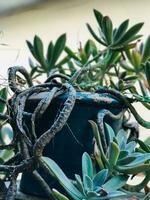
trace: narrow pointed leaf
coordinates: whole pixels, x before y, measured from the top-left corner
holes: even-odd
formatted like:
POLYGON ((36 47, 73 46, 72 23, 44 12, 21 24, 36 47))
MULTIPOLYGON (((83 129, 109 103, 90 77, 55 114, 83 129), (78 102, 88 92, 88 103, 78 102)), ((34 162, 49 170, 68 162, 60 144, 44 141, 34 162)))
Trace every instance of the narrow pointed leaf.
POLYGON ((93 179, 93 189, 95 189, 97 187, 101 187, 105 182, 107 178, 108 172, 108 170, 106 169, 104 169, 102 170, 95 175, 93 179))
POLYGON ((86 175, 90 177, 91 179, 93 176, 93 168, 92 161, 89 155, 85 152, 82 157, 82 172, 83 176, 86 175))
POLYGON ((115 166, 116 163, 118 159, 119 155, 120 152, 119 147, 115 142, 111 142, 109 148, 109 153, 108 160, 111 167, 115 166))
POLYGON ((94 9, 93 12, 94 10, 94 14, 96 19, 99 26, 100 27, 102 27, 102 22, 103 16, 98 10, 94 9))
POLYGON ((107 46, 105 42, 100 39, 95 33, 89 24, 87 22, 87 27, 89 31, 96 41, 105 46, 107 46))
POLYGON ((120 25, 116 31, 114 35, 114 45, 116 41, 117 43, 122 37, 126 31, 128 27, 129 21, 128 19, 126 20, 120 24, 120 25))
POLYGON ((149 160, 150 160, 150 153, 145 153, 145 154, 138 156, 134 161, 127 165, 125 166, 129 167, 132 167, 140 165, 144 163, 149 160))
POLYGON ((66 176, 59 166, 51 159, 47 157, 42 157, 42 161, 44 161, 44 162, 52 173, 53 173, 58 180, 61 185, 65 188, 69 195, 73 197, 74 199, 79 200, 84 198, 84 194, 83 196, 82 194, 72 183, 66 176))
POLYGON ((143 45, 142 57, 142 61, 143 63, 147 61, 150 57, 150 34, 145 42, 144 47, 143 45))
POLYGON ((111 19, 107 16, 106 15, 103 19, 102 24, 102 29, 105 36, 106 42, 107 40, 107 45, 110 45, 112 42, 112 37, 113 27, 111 19))
POLYGON ((41 63, 39 64, 45 65, 45 62, 43 48, 43 44, 40 38, 36 35, 35 34, 34 41, 34 49, 36 56, 37 60, 41 63))
POLYGON ((132 38, 139 32, 143 25, 143 23, 139 23, 135 25, 130 28, 124 35, 117 43, 117 44, 121 44, 127 42, 128 40, 129 42, 131 38, 132 38))
MULTIPOLYGON (((52 42, 50 42, 48 46, 47 55, 47 60, 50 65, 52 58, 53 54, 54 46, 52 42)), ((50 67, 50 66, 49 65, 49 67, 50 67)))
POLYGON ((62 34, 57 40, 53 49, 53 54, 50 65, 53 66, 54 66, 59 58, 65 47, 66 41, 66 34, 62 34))
MULTIPOLYGON (((7 100, 8 92, 8 91, 6 87, 0 90, 0 96, 5 102, 7 100)), ((0 102, 0 113, 3 113, 5 108, 5 103, 4 102, 0 102)))
POLYGON ((147 62, 145 65, 145 73, 147 80, 147 81, 150 87, 150 62, 147 62))
POLYGON ((57 200, 69 200, 67 197, 55 189, 52 189, 52 194, 53 192, 54 198, 55 196, 57 200))
POLYGON ((93 184, 92 180, 89 176, 85 175, 83 177, 83 182, 85 191, 88 192, 93 190, 93 184))

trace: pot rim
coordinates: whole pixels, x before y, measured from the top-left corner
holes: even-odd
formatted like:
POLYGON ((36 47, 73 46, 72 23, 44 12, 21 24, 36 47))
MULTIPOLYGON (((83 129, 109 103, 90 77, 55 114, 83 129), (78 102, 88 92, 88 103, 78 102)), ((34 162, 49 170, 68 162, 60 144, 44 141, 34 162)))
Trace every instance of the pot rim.
MULTIPOLYGON (((110 106, 111 107, 116 107, 118 108, 123 107, 122 101, 121 103, 117 98, 116 99, 113 95, 106 93, 97 93, 93 92, 77 91, 76 94, 76 102, 82 104, 82 103, 90 105, 92 104, 97 105, 106 105, 106 104, 110 106)), ((34 102, 32 101, 38 102, 44 98, 44 96, 49 92, 41 92, 38 94, 34 94, 30 96, 28 100, 32 102, 34 102)), ((63 94, 62 94, 54 98, 57 99, 59 101, 65 100, 67 97, 67 93, 63 94)))

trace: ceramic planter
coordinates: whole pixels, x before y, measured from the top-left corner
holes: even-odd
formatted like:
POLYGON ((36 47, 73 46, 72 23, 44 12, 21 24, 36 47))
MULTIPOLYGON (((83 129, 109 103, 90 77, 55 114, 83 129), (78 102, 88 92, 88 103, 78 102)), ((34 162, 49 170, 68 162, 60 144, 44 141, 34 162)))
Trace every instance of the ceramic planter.
MULTIPOLYGON (((77 92, 77 97, 75 105, 71 114, 66 124, 60 132, 56 134, 55 138, 48 144, 44 150, 44 155, 51 158, 56 161, 58 165, 62 168, 65 174, 70 178, 74 178, 74 174, 81 174, 81 159, 82 155, 85 151, 92 155, 93 151, 93 135, 91 127, 88 120, 96 120, 97 114, 99 110, 103 109, 107 109, 116 114, 122 112, 123 106, 115 99, 110 95, 94 93, 82 92, 77 92)), ((66 95, 62 95, 54 99, 49 107, 42 117, 36 121, 36 133, 38 137, 48 129, 54 121, 58 111, 66 98, 66 95)), ((38 183, 34 178, 31 173, 26 173, 22 175, 20 190, 25 193, 41 196, 45 197, 44 193, 42 189, 38 183)), ((32 113, 34 109, 39 101, 46 93, 42 93, 36 96, 33 96, 29 99, 25 110, 32 113)), ((59 189, 59 184, 51 177, 50 177, 39 168, 39 172, 46 181, 50 186, 59 189)), ((114 121, 106 118, 106 122, 116 131, 120 129, 122 125, 122 119, 114 121)), ((30 120, 26 119, 29 128, 30 130, 30 120)))

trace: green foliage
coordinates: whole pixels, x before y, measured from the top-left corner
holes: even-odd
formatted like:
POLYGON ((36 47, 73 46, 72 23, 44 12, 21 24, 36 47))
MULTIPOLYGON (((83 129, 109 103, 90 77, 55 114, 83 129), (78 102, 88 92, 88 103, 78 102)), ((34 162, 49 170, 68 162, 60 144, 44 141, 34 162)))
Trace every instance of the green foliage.
POLYGON ((57 68, 62 61, 58 62, 58 60, 60 57, 65 47, 66 41, 66 34, 62 34, 57 40, 55 44, 51 41, 48 46, 47 52, 45 57, 44 52, 43 43, 39 37, 37 36, 34 37, 33 44, 31 42, 27 41, 27 44, 30 51, 33 56, 38 62, 40 64, 39 66, 35 66, 32 64, 30 64, 30 65, 32 69, 31 74, 32 77, 36 72, 39 76, 42 73, 46 73, 48 77, 50 72, 50 71, 56 68, 57 68))
MULTIPOLYGON (((87 153, 84 153, 82 157, 82 179, 79 175, 75 175, 76 181, 75 179, 74 184, 67 178, 59 167, 54 161, 49 158, 42 157, 42 159, 45 163, 49 169, 55 176, 58 180, 59 182, 64 188, 69 195, 71 197, 76 200, 79 199, 99 200, 104 199, 111 199, 119 197, 125 196, 125 193, 119 190, 120 188, 124 186, 128 178, 127 176, 121 175, 116 176, 112 178, 108 176, 108 170, 106 169, 101 170, 101 171, 96 174, 93 171, 92 161, 90 157, 87 153)), ((68 198, 64 196, 54 189, 53 188, 53 192, 54 192, 57 199, 66 199, 68 198)))

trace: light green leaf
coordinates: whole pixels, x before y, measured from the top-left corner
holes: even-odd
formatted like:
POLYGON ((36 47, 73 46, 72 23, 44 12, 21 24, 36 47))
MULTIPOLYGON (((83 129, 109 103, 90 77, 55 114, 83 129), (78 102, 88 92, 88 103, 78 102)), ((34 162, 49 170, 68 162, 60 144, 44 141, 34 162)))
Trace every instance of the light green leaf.
POLYGON ((69 200, 67 197, 55 189, 52 189, 52 194, 53 192, 54 198, 55 196, 57 200, 69 200))
POLYGON ((150 153, 146 153, 142 155, 139 155, 134 161, 127 165, 125 166, 129 167, 132 167, 137 166, 143 164, 147 161, 150 160, 150 153))
POLYGON ((92 180, 89 176, 85 175, 83 175, 83 183, 85 192, 88 192, 93 190, 93 184, 92 180))
POLYGON ((101 187, 105 182, 107 178, 108 174, 108 170, 106 169, 104 169, 102 170, 95 175, 93 179, 93 187, 94 191, 97 187, 101 187))
POLYGON ((93 168, 92 161, 89 155, 85 152, 82 157, 82 174, 83 176, 86 175, 90 177, 92 180, 93 176, 93 168))
POLYGON ((115 166, 118 159, 119 155, 120 152, 119 147, 115 142, 111 142, 109 146, 109 150, 108 159, 110 165, 113 169, 113 166, 115 166))
POLYGON ((55 176, 59 182, 65 189, 72 198, 76 200, 84 199, 84 195, 78 190, 66 176, 59 166, 51 159, 47 157, 42 157, 42 162, 43 160, 49 169, 55 176))
POLYGON ((103 188, 108 192, 112 192, 119 189, 125 185, 128 179, 128 177, 123 175, 119 175, 115 176, 108 181, 103 185, 103 188))

